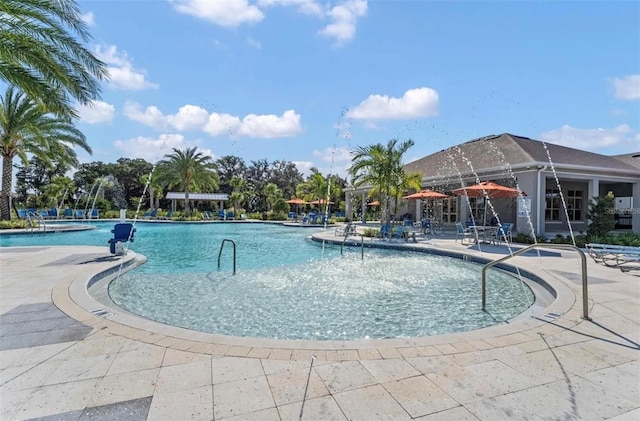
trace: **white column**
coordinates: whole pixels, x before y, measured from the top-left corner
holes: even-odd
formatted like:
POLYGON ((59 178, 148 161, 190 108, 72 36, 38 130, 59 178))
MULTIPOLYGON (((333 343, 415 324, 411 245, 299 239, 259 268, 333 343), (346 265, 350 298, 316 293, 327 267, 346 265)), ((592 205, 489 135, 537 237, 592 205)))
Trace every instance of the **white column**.
POLYGON ((367 208, 366 197, 366 192, 362 192, 361 195, 361 199, 362 204, 361 205, 362 219, 362 223, 366 223, 366 212, 367 208))

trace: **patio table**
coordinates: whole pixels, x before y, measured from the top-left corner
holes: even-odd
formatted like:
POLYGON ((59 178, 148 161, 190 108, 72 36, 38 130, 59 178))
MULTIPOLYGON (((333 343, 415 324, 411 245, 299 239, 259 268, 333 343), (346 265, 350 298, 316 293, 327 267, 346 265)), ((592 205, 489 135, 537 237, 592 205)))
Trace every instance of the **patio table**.
POLYGON ((482 243, 490 243, 489 238, 490 239, 492 234, 497 232, 498 228, 497 226, 482 226, 472 225, 467 228, 474 230, 475 242, 477 245, 480 241, 480 236, 482 236, 482 243))

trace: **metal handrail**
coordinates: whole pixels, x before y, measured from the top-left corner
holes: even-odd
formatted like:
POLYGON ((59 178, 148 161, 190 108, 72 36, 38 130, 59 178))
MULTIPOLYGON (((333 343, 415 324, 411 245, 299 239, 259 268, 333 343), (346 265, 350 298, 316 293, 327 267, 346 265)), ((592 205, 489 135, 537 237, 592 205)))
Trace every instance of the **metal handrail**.
MULTIPOLYGON (((354 235, 360 235, 361 239, 361 260, 365 259, 364 258, 364 235, 362 234, 351 234, 354 235)), ((343 248, 345 243, 349 236, 350 235, 345 235, 344 239, 341 244, 341 248, 340 249, 341 255, 343 255, 343 248)))
POLYGON ((31 229, 31 233, 33 233, 33 229, 32 216, 33 218, 34 216, 38 223, 38 232, 41 223, 43 227, 43 232, 46 233, 46 223, 44 219, 39 213, 35 212, 36 213, 27 211, 27 217, 28 225, 31 229))
POLYGON ((236 273, 236 244, 233 240, 227 239, 223 239, 221 245, 218 256, 218 269, 220 269, 221 262, 221 256, 224 246, 225 242, 229 242, 232 243, 233 247, 233 275, 237 274, 236 273))
POLYGON ((587 264, 587 260, 583 251, 579 248, 575 246, 567 244, 547 244, 537 243, 516 251, 499 259, 495 260, 484 265, 482 269, 482 309, 485 310, 486 302, 486 273, 489 268, 497 264, 535 248, 543 248, 560 249, 573 250, 577 252, 581 258, 582 282, 583 308, 583 314, 582 318, 589 320, 588 299, 588 287, 587 264))

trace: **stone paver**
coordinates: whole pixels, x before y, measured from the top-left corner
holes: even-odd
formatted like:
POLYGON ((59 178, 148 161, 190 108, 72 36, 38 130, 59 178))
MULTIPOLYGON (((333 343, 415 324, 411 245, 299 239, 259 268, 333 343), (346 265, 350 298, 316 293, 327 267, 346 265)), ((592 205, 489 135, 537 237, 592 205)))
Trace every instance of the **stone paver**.
MULTIPOLYGON (((581 288, 576 276, 576 256, 516 258, 519 265, 550 280, 561 294, 546 312, 561 310, 559 316, 546 317, 544 312, 504 326, 438 337, 351 344, 306 343, 228 338, 184 331, 118 314, 107 319, 90 313, 94 308, 104 308, 84 291, 81 284, 96 274, 119 264, 99 247, 35 247, 27 250, 0 249, 0 336, 0 420, 44 419, 219 420, 300 420, 332 420, 418 419, 423 420, 476 420, 609 419, 621 421, 640 419, 640 276, 589 262, 591 322, 581 319, 581 288)), ((490 248, 486 254, 447 239, 433 238, 429 247, 493 258, 505 248, 490 248)))

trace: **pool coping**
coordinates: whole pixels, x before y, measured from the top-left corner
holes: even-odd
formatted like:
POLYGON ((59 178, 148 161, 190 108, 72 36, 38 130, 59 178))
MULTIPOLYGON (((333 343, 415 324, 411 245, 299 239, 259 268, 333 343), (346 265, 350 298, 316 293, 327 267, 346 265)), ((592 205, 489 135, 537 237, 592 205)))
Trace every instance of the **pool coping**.
MULTIPOLYGON (((491 326, 471 331, 421 337, 394 339, 376 339, 341 341, 290 340, 232 336, 201 332, 168 325, 132 314, 114 304, 110 300, 96 299, 89 291, 88 286, 101 288, 106 292, 106 287, 117 275, 118 264, 100 272, 82 275, 57 284, 52 290, 52 301, 65 313, 82 322, 120 335, 152 344, 161 344, 169 348, 220 355, 251 356, 258 358, 275 350, 282 350, 283 359, 294 359, 292 354, 306 360, 310 353, 317 354, 325 352, 351 350, 377 350, 381 353, 392 349, 396 350, 479 340, 517 334, 523 334, 566 314, 573 310, 577 301, 576 293, 563 282, 558 274, 548 273, 542 274, 539 268, 534 269, 536 276, 556 292, 555 300, 543 308, 537 308, 534 314, 516 317, 510 323, 491 326)), ((128 262, 123 268, 124 272, 144 263, 145 257, 129 251, 123 260, 128 262)), ((468 256, 470 260, 489 261, 471 253, 465 253, 441 247, 441 252, 468 256)), ((518 263, 520 270, 531 273, 532 267, 527 268, 526 260, 520 259, 518 263)))

